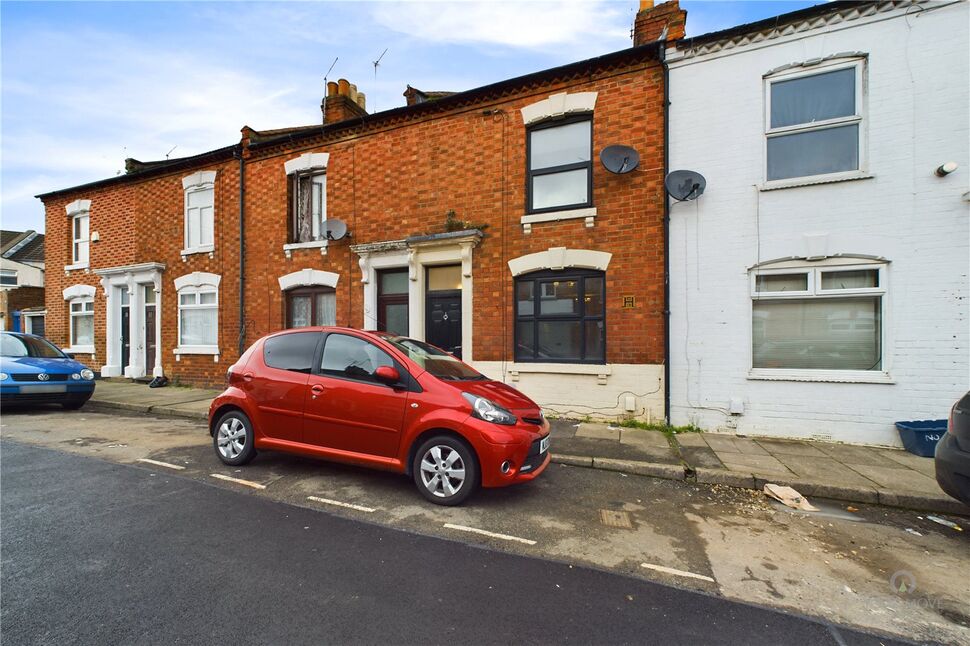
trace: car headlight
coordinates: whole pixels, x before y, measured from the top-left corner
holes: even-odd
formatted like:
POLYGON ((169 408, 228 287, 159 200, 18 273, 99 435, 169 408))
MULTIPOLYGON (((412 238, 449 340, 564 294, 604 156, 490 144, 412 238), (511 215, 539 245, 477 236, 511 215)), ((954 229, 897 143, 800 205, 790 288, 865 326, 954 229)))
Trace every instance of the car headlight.
POLYGON ((71 379, 73 380, 77 380, 81 379, 81 375, 78 373, 74 373, 71 375, 71 379))
POLYGON ((474 416, 493 423, 504 425, 514 425, 517 418, 508 411, 487 399, 468 393, 462 393, 462 395, 471 405, 474 416))
POLYGON ((8 375, 9 374, 0 372, 0 380, 6 380, 8 379, 8 375))
POLYGON ((85 368, 80 373, 80 377, 85 380, 92 380, 96 377, 92 370, 85 368))

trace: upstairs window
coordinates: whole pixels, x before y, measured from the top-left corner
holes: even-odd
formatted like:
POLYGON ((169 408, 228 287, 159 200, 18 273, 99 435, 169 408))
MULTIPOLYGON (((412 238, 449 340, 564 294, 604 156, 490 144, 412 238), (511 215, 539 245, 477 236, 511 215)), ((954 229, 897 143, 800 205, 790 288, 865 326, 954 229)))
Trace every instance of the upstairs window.
POLYGON ((527 134, 527 209, 530 214, 558 210, 587 207, 592 205, 592 120, 589 116, 544 123, 530 127, 527 134))
POLYGON ((184 247, 182 254, 205 252, 211 252, 214 248, 214 182, 216 174, 214 171, 202 171, 183 178, 184 200, 184 247))
POLYGON ((0 286, 18 286, 18 275, 17 271, 13 270, 0 270, 0 286))
POLYGON ((292 175, 292 232, 291 241, 297 243, 319 241, 325 238, 324 224, 326 219, 326 172, 307 172, 292 175))
POLYGON ((85 211, 72 217, 72 260, 74 265, 87 265, 89 261, 90 218, 89 213, 85 211))
POLYGON ((825 176, 838 176, 847 173, 856 173, 863 168, 863 63, 861 59, 849 64, 842 63, 808 73, 801 71, 766 78, 766 156, 767 160, 766 177, 768 182, 825 176))

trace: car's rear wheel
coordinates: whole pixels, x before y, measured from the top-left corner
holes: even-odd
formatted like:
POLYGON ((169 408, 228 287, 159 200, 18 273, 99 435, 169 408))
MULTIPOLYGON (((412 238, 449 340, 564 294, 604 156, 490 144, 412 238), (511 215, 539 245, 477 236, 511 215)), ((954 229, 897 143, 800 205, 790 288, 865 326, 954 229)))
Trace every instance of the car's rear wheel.
POLYGON ((480 482, 478 460, 467 444, 452 436, 440 435, 426 440, 416 451, 412 469, 413 478, 418 489, 428 500, 436 504, 451 506, 461 504, 478 488, 480 482))
POLYGON ((226 413, 218 420, 213 437, 213 443, 216 453, 222 462, 228 465, 237 466, 245 464, 252 460, 256 455, 252 425, 247 416, 242 411, 234 410, 226 413))

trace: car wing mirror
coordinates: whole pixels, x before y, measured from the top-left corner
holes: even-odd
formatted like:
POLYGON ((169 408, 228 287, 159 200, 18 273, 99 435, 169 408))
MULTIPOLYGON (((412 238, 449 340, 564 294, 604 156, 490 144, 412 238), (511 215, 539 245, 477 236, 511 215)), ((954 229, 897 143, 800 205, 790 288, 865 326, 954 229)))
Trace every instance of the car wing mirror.
POLYGON ((374 376, 378 381, 387 385, 393 385, 399 383, 400 379, 400 373, 394 366, 380 366, 374 371, 374 376))

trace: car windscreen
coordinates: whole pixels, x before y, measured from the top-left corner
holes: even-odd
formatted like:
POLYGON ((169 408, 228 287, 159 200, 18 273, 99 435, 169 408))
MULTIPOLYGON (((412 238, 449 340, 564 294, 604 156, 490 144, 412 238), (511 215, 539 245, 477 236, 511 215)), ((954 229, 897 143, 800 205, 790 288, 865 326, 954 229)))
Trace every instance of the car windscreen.
POLYGON ((22 337, 6 334, 0 336, 0 356, 9 357, 63 358, 63 353, 47 341, 36 337, 22 337))
POLYGON ((409 358, 434 376, 444 380, 485 380, 488 379, 454 356, 440 349, 423 342, 409 338, 386 335, 382 335, 382 338, 406 354, 409 358))

